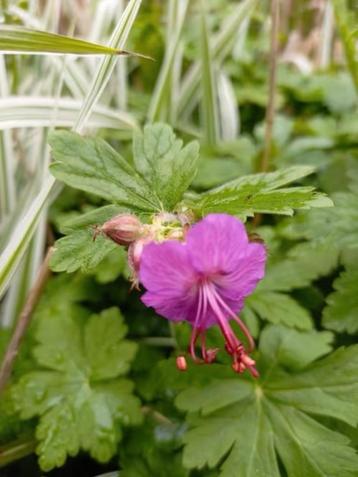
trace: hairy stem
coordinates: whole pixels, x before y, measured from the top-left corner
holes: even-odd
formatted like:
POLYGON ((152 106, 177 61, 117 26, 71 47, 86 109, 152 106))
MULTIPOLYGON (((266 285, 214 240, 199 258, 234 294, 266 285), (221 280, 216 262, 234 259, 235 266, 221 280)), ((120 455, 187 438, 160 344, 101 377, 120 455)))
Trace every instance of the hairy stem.
POLYGON ((42 291, 50 274, 49 263, 53 251, 53 247, 49 248, 45 258, 40 268, 36 279, 34 285, 30 291, 27 299, 21 312, 13 334, 6 350, 4 358, 0 370, 0 394, 2 393, 11 374, 15 360, 19 351, 19 347, 31 320, 32 313, 40 297, 42 291))

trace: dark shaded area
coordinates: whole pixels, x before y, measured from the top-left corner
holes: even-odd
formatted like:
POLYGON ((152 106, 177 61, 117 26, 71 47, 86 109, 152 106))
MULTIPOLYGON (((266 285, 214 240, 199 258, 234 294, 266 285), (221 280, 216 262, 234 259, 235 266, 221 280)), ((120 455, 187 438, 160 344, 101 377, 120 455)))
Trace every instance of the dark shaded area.
POLYGON ((0 477, 83 477, 95 477, 118 469, 118 463, 114 460, 107 464, 101 465, 96 462, 84 454, 81 454, 75 458, 69 458, 64 466, 58 469, 45 473, 41 471, 37 463, 37 457, 34 455, 29 456, 18 461, 0 470, 0 477))

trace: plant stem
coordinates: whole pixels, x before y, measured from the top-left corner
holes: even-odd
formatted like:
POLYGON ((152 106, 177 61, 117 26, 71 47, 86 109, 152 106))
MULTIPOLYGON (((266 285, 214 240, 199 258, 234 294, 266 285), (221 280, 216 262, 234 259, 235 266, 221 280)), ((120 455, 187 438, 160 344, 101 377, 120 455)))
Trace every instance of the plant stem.
POLYGON ((18 441, 11 442, 4 447, 0 448, 0 468, 5 466, 28 455, 32 454, 35 450, 37 443, 35 437, 29 437, 29 438, 17 440, 18 441))
POLYGON ((167 425, 169 424, 173 424, 171 420, 161 413, 154 409, 148 406, 144 406, 141 408, 144 415, 151 415, 158 423, 167 425))
POLYGON ((269 95, 265 121, 266 123, 264 145, 264 150, 260 166, 260 171, 265 172, 269 169, 272 144, 272 134, 274 121, 275 107, 275 94, 276 90, 277 68, 278 39, 279 17, 279 0, 271 0, 271 19, 272 25, 271 25, 270 48, 269 71, 269 95))
POLYGON ((173 337, 147 337, 140 340, 143 343, 150 346, 167 347, 175 347, 177 346, 176 341, 173 337))
POLYGON ((0 394, 2 393, 11 374, 15 360, 19 351, 19 347, 31 320, 32 313, 40 297, 42 291, 50 274, 49 263, 53 251, 53 247, 49 248, 45 258, 40 268, 34 284, 30 291, 27 299, 20 315, 13 334, 6 350, 5 355, 0 370, 0 394))

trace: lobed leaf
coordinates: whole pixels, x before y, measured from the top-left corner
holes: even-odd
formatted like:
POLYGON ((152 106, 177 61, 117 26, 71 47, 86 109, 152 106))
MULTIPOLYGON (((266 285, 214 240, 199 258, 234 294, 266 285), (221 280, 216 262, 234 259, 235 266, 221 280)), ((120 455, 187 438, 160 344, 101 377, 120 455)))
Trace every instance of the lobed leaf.
POLYGON ((140 428, 130 432, 120 450, 121 477, 169 477, 189 477, 189 471, 183 468, 181 460, 181 453, 177 450, 181 444, 182 426, 178 423, 163 419, 163 422, 158 422, 149 415, 140 428))
POLYGON ((263 319, 275 324, 281 323, 289 327, 295 327, 304 330, 312 329, 312 320, 309 312, 293 298, 286 294, 274 292, 255 292, 245 301, 246 305, 255 313, 263 319))
POLYGON ((148 184, 130 165, 127 161, 123 158, 104 141, 98 138, 84 138, 75 133, 66 131, 58 131, 50 134, 49 141, 52 148, 52 153, 55 161, 50 168, 53 175, 72 187, 98 195, 107 200, 129 208, 133 210, 152 212, 159 208, 160 204, 152 193, 148 184))
POLYGON ((70 306, 68 315, 61 312, 53 314, 51 309, 45 308, 46 300, 40 306, 44 319, 40 319, 35 335, 38 344, 34 352, 38 366, 38 370, 25 374, 13 388, 13 399, 22 419, 28 419, 38 415, 40 421, 35 432, 39 443, 37 449, 41 468, 46 471, 63 465, 68 455, 73 456, 81 449, 89 452, 92 457, 102 462, 108 461, 116 452, 118 442, 121 438, 122 426, 140 422, 141 417, 138 400, 132 395, 133 383, 120 377, 127 372, 136 350, 136 345, 124 339, 127 329, 118 310, 114 308, 103 311, 100 315, 93 315, 83 326, 80 315, 70 306))
POLYGON ((50 261, 50 266, 53 271, 58 272, 64 272, 71 273, 79 269, 85 272, 92 270, 110 253, 116 249, 117 245, 112 241, 99 234, 94 240, 94 230, 87 229, 85 230, 78 230, 56 241, 54 252, 50 261))
POLYGON ((269 264, 267 268, 267 272, 263 281, 258 285, 257 292, 278 291, 287 291, 308 286, 311 282, 322 276, 329 274, 338 265, 338 249, 335 244, 330 241, 321 241, 313 242, 303 242, 289 250, 286 257, 269 264))
POLYGON ((198 216, 203 216, 209 213, 217 213, 224 212, 239 216, 243 220, 257 213, 268 213, 288 215, 292 215, 295 209, 307 209, 313 207, 328 207, 332 206, 331 200, 323 194, 315 192, 313 187, 302 187, 280 188, 280 187, 314 172, 311 167, 297 166, 273 173, 244 176, 203 194, 194 199, 190 206, 198 216))
POLYGON ((358 194, 351 192, 339 192, 331 195, 335 206, 331 209, 314 210, 307 214, 303 214, 297 217, 296 220, 289 225, 284 232, 287 236, 295 238, 307 238, 308 240, 329 242, 336 245, 340 252, 350 249, 357 249, 358 239, 358 194))
MULTIPOLYGON (((332 335, 326 333, 289 331, 283 327, 269 326, 261 336, 259 366, 262 376, 258 381, 239 379, 235 376, 217 379, 213 376, 210 382, 197 382, 193 374, 191 386, 180 393, 175 403, 182 410, 189 412, 188 421, 189 429, 184 437, 184 465, 189 468, 220 467, 219 477, 280 476, 278 457, 283 465, 288 477, 310 476, 315 477, 354 477, 357 468, 358 458, 350 446, 348 438, 318 422, 311 415, 329 416, 352 424, 358 422, 357 387, 357 347, 343 348, 323 359, 316 359, 329 352, 332 335), (302 357, 305 363, 302 369, 302 357)), ((215 376, 219 377, 222 371, 215 371, 215 376)))
POLYGON ((151 189, 156 195, 162 207, 166 210, 172 210, 181 199, 184 193, 188 188, 195 176, 197 169, 197 162, 199 151, 199 145, 195 140, 184 147, 182 140, 177 139, 171 127, 160 123, 155 124, 145 126, 143 133, 134 133, 133 152, 135 165, 137 170, 147 181, 150 185, 151 189))

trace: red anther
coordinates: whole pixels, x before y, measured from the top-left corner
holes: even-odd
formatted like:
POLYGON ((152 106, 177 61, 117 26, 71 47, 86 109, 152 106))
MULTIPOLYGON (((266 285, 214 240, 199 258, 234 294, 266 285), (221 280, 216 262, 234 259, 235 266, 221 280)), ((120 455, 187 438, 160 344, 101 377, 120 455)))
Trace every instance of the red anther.
POLYGON ((257 369, 253 366, 249 366, 248 369, 250 373, 254 378, 258 378, 260 375, 257 369))
POLYGON ((255 365, 255 360, 254 360, 244 353, 243 353, 241 357, 240 356, 241 361, 245 364, 246 367, 251 367, 255 365))
POLYGON ((245 368, 246 368, 245 365, 241 362, 234 361, 232 364, 232 368, 235 372, 240 374, 244 372, 245 368))
POLYGON ((215 361, 217 353, 219 352, 219 348, 210 348, 206 350, 205 361, 208 364, 210 364, 215 361))
POLYGON ((176 365, 178 370, 181 371, 186 371, 187 369, 187 362, 185 357, 183 356, 178 356, 176 359, 176 365))

